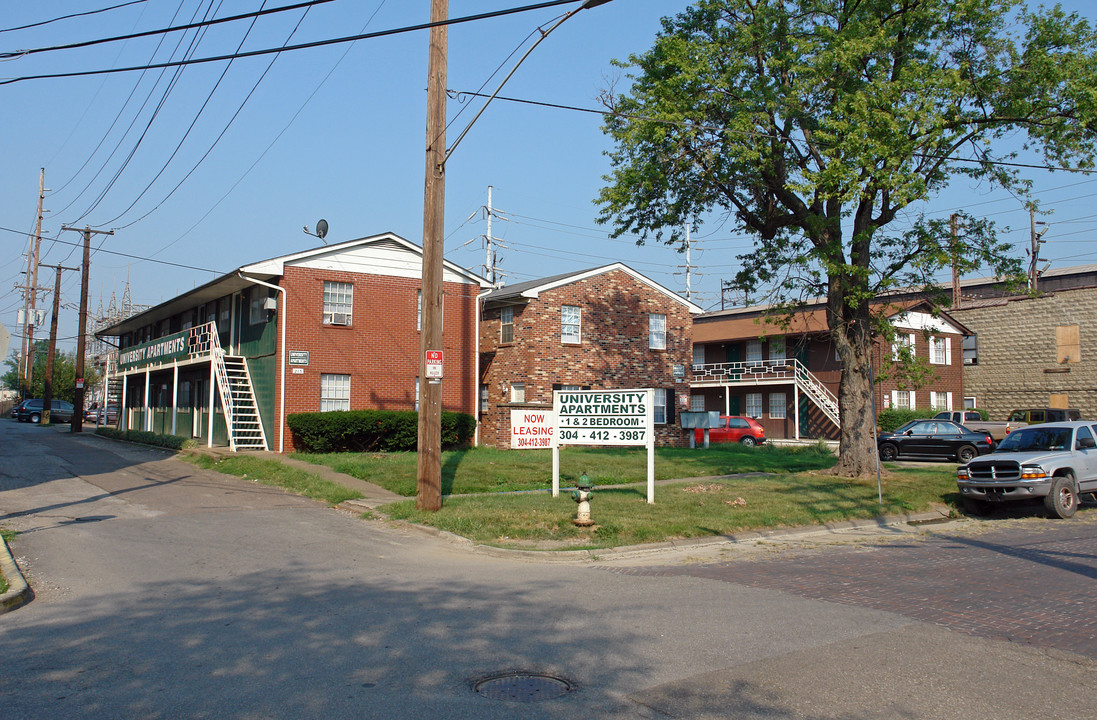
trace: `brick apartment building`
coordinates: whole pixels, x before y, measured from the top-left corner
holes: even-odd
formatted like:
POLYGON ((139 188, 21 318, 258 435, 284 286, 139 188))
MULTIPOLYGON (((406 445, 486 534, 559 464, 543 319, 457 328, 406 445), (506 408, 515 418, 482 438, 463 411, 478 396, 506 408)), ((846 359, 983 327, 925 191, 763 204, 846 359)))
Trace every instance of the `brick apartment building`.
POLYGON ((551 409, 553 390, 655 388, 656 442, 661 445, 684 445, 689 439, 678 426, 676 409, 685 409, 689 396, 688 373, 692 342, 692 316, 702 309, 619 262, 606 266, 507 286, 484 294, 480 330, 481 384, 481 444, 505 448, 510 446, 510 410, 515 409, 551 409))
MULTIPOLYGON (((760 421, 770 439, 837 438, 841 427, 837 396, 843 370, 827 329, 825 307, 820 303, 808 305, 783 323, 783 316, 773 314, 773 308, 755 306, 707 313, 694 318, 690 410, 719 412, 726 415, 748 415, 760 421)), ((873 350, 874 371, 881 380, 874 385, 877 411, 892 407, 919 409, 951 409, 959 406, 963 395, 963 338, 971 332, 947 314, 933 311, 925 300, 906 299, 889 303, 890 320, 896 329, 896 344, 906 345, 914 358, 923 358, 930 371, 925 383, 916 388, 909 387, 891 372, 898 349, 878 341, 873 350)))
MULTIPOLYGON (((117 337, 120 350, 111 374, 121 398, 120 426, 197 438, 211 445, 293 451, 293 440, 284 422, 288 414, 327 410, 371 409, 416 410, 419 376, 422 248, 394 234, 386 233, 249 264, 96 333, 101 337, 117 337)), ((445 356, 442 409, 475 414, 478 388, 477 351, 477 298, 488 282, 448 262, 444 269, 443 349, 445 356)))

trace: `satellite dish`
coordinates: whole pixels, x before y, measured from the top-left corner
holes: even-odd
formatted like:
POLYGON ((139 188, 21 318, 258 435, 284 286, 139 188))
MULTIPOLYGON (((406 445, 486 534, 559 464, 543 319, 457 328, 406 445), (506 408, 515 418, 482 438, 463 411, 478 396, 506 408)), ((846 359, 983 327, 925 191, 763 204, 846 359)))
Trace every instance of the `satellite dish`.
POLYGON ((316 225, 316 236, 323 240, 326 236, 328 232, 329 228, 328 222, 324 219, 320 219, 316 225))

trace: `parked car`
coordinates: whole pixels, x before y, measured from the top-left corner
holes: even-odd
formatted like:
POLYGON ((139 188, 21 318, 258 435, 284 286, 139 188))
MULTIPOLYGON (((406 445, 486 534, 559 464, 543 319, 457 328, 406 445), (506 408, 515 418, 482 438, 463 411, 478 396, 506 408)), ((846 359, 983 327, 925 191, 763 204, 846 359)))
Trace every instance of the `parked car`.
MULTIPOLYGON (((43 399, 31 399, 23 403, 17 419, 24 422, 37 423, 41 422, 44 405, 43 399)), ((74 411, 74 407, 70 402, 54 399, 51 402, 50 418, 51 422, 66 423, 71 421, 74 411)))
POLYGON ((955 422, 931 419, 910 421, 893 432, 880 433, 877 439, 878 450, 881 460, 890 461, 904 456, 917 457, 955 458, 961 462, 967 462, 976 457, 990 452, 994 441, 988 433, 976 433, 955 422))
POLYGON ((1036 424, 1013 432, 1001 443, 993 454, 968 463, 957 469, 957 482, 965 509, 979 514, 992 504, 1041 499, 1049 514, 1059 518, 1069 518, 1076 512, 1081 494, 1097 493, 1097 424, 1087 421, 1036 424))
POLYGON ((1074 409, 1041 408, 1021 409, 1015 410, 1010 413, 1008 421, 1012 423, 1021 423, 1025 425, 1037 424, 1049 422, 1062 422, 1077 421, 1081 419, 1080 412, 1074 409))
MULTIPOLYGON (((718 426, 709 430, 709 437, 710 443, 721 443, 736 442, 748 446, 764 443, 766 439, 764 427, 754 418, 743 416, 720 416, 718 426)), ((695 444, 703 443, 705 432, 701 429, 695 429, 695 444)))
POLYGON ((25 399, 14 405, 11 411, 11 419, 19 421, 22 420, 22 414, 25 408, 31 401, 31 399, 25 399))

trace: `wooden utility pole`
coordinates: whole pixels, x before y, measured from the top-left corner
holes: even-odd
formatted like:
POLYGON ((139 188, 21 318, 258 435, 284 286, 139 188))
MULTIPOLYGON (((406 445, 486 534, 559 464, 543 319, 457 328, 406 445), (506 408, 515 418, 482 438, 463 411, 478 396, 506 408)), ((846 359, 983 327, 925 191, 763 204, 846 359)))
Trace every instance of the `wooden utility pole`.
POLYGON ((52 384, 57 338, 60 302, 60 296, 61 274, 62 270, 76 270, 80 268, 70 268, 57 265, 44 265, 40 267, 48 267, 56 270, 53 298, 53 303, 48 350, 44 382, 42 424, 47 424, 51 422, 50 415, 53 396, 53 389, 52 384))
POLYGON ((24 364, 21 376, 29 390, 33 379, 33 367, 35 362, 34 329, 37 322, 36 300, 38 291, 38 265, 41 241, 41 230, 43 215, 44 189, 44 167, 40 171, 40 177, 35 234, 30 240, 30 246, 28 250, 28 268, 26 281, 27 285, 24 297, 24 331, 22 360, 24 364))
MULTIPOLYGON (((423 249, 421 352, 419 367, 420 403, 418 422, 417 489, 417 509, 435 511, 441 509, 441 377, 427 377, 427 354, 442 351, 442 286, 443 272, 446 132, 445 134, 448 27, 444 23, 431 27, 429 46, 427 98, 423 249)), ((448 19, 448 0, 431 0, 431 23, 442 23, 448 19)))
POLYGON ((85 364, 86 338, 88 303, 90 252, 90 243, 92 234, 114 235, 114 231, 91 230, 87 225, 82 231, 62 225, 62 230, 75 230, 83 234, 83 260, 81 268, 81 290, 80 313, 78 323, 77 352, 75 365, 76 385, 73 404, 74 408, 71 424, 71 432, 82 432, 82 425, 84 408, 85 380, 84 376, 85 364))

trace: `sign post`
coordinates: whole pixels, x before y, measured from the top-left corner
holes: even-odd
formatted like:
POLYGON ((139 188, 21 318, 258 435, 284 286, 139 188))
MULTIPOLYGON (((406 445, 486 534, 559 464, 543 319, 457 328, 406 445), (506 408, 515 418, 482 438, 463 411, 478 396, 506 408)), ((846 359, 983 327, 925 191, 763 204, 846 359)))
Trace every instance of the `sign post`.
POLYGON ((654 389, 627 389, 623 390, 578 391, 554 391, 554 409, 557 421, 557 429, 552 447, 553 453, 553 480, 552 493, 554 497, 559 495, 559 446, 569 444, 623 446, 645 446, 647 450, 647 503, 654 503, 654 389))

